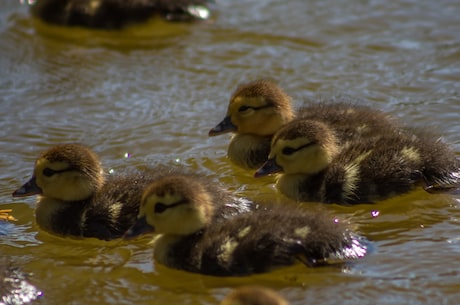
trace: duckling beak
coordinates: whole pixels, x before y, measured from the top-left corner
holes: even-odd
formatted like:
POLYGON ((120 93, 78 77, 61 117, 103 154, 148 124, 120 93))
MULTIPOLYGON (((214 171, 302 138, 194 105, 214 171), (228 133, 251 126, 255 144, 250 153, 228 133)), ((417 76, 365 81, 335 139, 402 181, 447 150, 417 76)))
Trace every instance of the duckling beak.
POLYGON ((226 116, 221 122, 209 131, 208 135, 210 136, 214 136, 230 132, 236 132, 237 130, 237 126, 236 126, 232 123, 231 118, 230 116, 226 116))
POLYGON ((31 176, 33 177, 22 186, 20 188, 13 192, 12 196, 15 197, 23 197, 30 196, 43 193, 36 183, 36 179, 35 176, 31 176))
POLYGON ((274 158, 268 160, 255 172, 254 176, 255 178, 269 175, 275 173, 282 172, 283 170, 283 168, 277 164, 274 158))
POLYGON ((144 217, 138 218, 135 224, 129 228, 127 232, 123 235, 123 239, 128 240, 144 234, 151 233, 155 231, 154 227, 148 224, 146 220, 145 215, 144 217))

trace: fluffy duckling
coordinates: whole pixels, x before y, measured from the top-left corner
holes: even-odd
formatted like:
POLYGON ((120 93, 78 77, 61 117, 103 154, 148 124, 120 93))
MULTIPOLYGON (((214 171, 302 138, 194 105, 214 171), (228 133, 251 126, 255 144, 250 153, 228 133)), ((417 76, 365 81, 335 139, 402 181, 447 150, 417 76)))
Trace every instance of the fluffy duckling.
POLYGON ((412 135, 408 133, 398 134, 382 130, 383 136, 363 139, 340 149, 337 136, 333 129, 325 123, 312 120, 296 120, 282 127, 273 137, 269 159, 256 173, 255 177, 281 172, 276 184, 279 191, 288 197, 300 201, 313 201, 342 204, 368 203, 383 199, 410 191, 417 185, 433 186, 449 188, 460 183, 460 163, 455 154, 447 145, 441 142, 432 135, 422 131, 417 131, 412 135))
POLYGON ((325 122, 333 126, 340 141, 345 143, 357 137, 374 136, 379 133, 383 126, 388 132, 392 125, 397 130, 397 124, 388 114, 365 106, 353 104, 353 101, 326 101, 311 103, 301 108, 296 113, 292 107, 291 98, 273 81, 262 79, 240 85, 232 95, 228 107, 226 117, 216 126, 209 131, 209 137, 231 132, 235 133, 228 147, 228 156, 231 161, 240 167, 249 168, 258 168, 266 161, 270 150, 270 144, 272 136, 280 127, 296 118, 313 119, 325 122))
POLYGON ((0 210, 0 220, 9 221, 16 221, 16 219, 8 213, 11 213, 12 211, 12 209, 2 209, 4 210, 0 210))
POLYGON ((208 19, 210 16, 210 11, 209 4, 214 1, 206 0, 38 0, 32 4, 31 9, 33 14, 46 22, 53 24, 69 26, 80 26, 92 28, 111 29, 119 29, 131 24, 145 22, 153 16, 158 15, 169 21, 187 21, 208 19))
POLYGON ((207 183, 207 189, 213 193, 213 198, 226 207, 221 211, 224 218, 252 209, 252 202, 239 199, 220 188, 197 173, 188 173, 181 169, 175 169, 161 166, 137 171, 132 171, 120 174, 105 175, 97 155, 88 148, 79 144, 59 144, 44 152, 36 161, 32 178, 12 194, 16 197, 39 195, 35 213, 38 225, 43 229, 55 234, 85 237, 93 237, 105 240, 121 237, 136 220, 143 191, 148 184, 161 177, 173 176, 179 173, 207 183))
POLYGON ((229 294, 222 300, 221 305, 288 305, 288 301, 279 294, 273 290, 260 286, 244 286, 234 290, 229 294))
POLYGON ((52 233, 67 236, 92 237, 107 240, 119 237, 134 223, 139 207, 141 197, 140 193, 147 184, 153 180, 153 173, 147 172, 135 172, 125 175, 105 175, 97 155, 87 147, 79 144, 59 144, 42 153, 36 161, 32 178, 12 194, 16 197, 38 195, 38 199, 35 214, 38 225, 43 229, 52 233))
POLYGON ((364 239, 351 232, 345 224, 325 215, 302 210, 299 206, 277 205, 270 208, 259 208, 250 213, 242 213, 221 222, 219 215, 219 204, 213 201, 213 197, 198 180, 177 176, 155 181, 144 191, 140 210, 136 224, 125 235, 125 240, 145 233, 154 232, 161 235, 155 239, 154 256, 157 262, 176 269, 217 276, 239 276, 269 271, 273 268, 293 264, 298 260, 309 266, 314 266, 363 257, 367 251, 367 245, 364 239))

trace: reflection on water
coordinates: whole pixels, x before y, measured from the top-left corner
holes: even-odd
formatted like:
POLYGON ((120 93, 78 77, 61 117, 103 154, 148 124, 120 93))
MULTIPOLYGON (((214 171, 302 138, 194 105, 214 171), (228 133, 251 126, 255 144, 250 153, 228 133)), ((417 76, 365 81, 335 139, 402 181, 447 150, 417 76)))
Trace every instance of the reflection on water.
POLYGON ((118 32, 91 31, 86 29, 52 27, 30 18, 27 9, 16 0, 0 2, 0 98, 1 102, 0 143, 2 150, 0 181, 0 209, 12 208, 17 221, 0 228, 0 251, 26 272, 34 273, 29 280, 43 291, 45 304, 216 304, 235 286, 257 283, 273 288, 281 293, 293 304, 353 304, 452 304, 458 301, 460 260, 459 195, 434 195, 419 191, 372 205, 348 207, 310 205, 314 208, 326 209, 356 224, 361 232, 374 242, 374 253, 362 261, 341 267, 306 269, 300 265, 261 275, 241 278, 214 278, 172 270, 151 261, 152 249, 142 240, 131 243, 65 239, 49 235, 39 229, 33 220, 34 199, 13 200, 10 193, 30 176, 35 158, 40 151, 58 142, 84 142, 100 154, 106 168, 115 170, 152 163, 180 163, 207 173, 241 195, 262 199, 280 200, 269 177, 254 181, 251 172, 235 168, 226 158, 227 136, 208 138, 207 133, 224 115, 229 97, 239 82, 261 77, 275 78, 297 103, 320 94, 340 93, 368 100, 370 105, 388 111, 408 123, 436 130, 460 153, 460 86, 458 80, 460 68, 459 3, 452 1, 368 1, 352 2, 294 0, 287 4, 277 1, 219 1, 214 22, 189 25, 155 20, 118 32))

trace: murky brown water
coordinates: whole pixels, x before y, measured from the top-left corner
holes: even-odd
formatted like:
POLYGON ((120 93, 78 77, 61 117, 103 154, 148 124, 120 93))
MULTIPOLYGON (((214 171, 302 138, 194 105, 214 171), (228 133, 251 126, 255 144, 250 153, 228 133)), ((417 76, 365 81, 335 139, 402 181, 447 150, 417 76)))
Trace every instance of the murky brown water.
POLYGON ((142 240, 131 243, 89 240, 79 241, 51 236, 39 230, 33 220, 34 198, 17 200, 11 198, 12 191, 28 178, 38 152, 58 142, 84 142, 100 154, 107 169, 118 169, 150 163, 179 162, 208 173, 242 194, 253 198, 274 196, 271 179, 254 180, 251 173, 232 167, 225 158, 228 136, 208 138, 207 131, 223 118, 229 96, 239 82, 261 77, 274 77, 300 103, 304 98, 331 92, 343 93, 368 100, 370 104, 394 114, 409 124, 437 129, 460 153, 460 2, 447 0, 359 1, 306 0, 278 1, 221 0, 214 21, 200 24, 169 24, 157 20, 119 32, 106 32, 50 27, 30 18, 28 10, 16 0, 3 0, 0 4, 0 94, 2 118, 0 122, 0 209, 13 208, 17 223, 1 224, 0 252, 26 271, 34 273, 30 280, 44 292, 43 304, 216 304, 232 287, 256 282, 278 290, 293 304, 457 304, 460 296, 460 196, 432 195, 419 191, 373 205, 351 207, 325 206, 339 216, 348 216, 375 245, 375 253, 351 266, 312 269, 296 266, 261 275, 242 278, 215 278, 172 270, 152 262, 152 251, 142 240))

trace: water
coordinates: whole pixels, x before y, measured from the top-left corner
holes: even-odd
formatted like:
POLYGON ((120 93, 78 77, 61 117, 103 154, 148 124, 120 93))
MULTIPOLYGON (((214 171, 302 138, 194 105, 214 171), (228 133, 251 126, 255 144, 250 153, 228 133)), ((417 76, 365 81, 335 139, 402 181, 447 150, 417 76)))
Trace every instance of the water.
POLYGON ((433 195, 418 191, 373 205, 349 207, 328 206, 324 208, 353 222, 374 243, 374 253, 358 263, 342 267, 307 269, 299 265, 260 275, 241 278, 216 278, 172 270, 152 262, 152 249, 142 240, 132 242, 62 239, 41 231, 33 220, 34 198, 12 200, 11 193, 31 175, 34 160, 40 151, 60 142, 82 142, 92 147, 102 157, 105 168, 116 170, 146 164, 173 162, 203 171, 243 195, 254 198, 275 196, 271 178, 254 180, 251 173, 232 166, 226 158, 227 136, 208 138, 207 131, 222 119, 231 93, 239 82, 264 77, 275 78, 299 104, 308 97, 340 92, 369 101, 369 105, 389 112, 411 125, 424 126, 437 131, 460 153, 460 2, 447 0, 363 1, 302 0, 282 1, 221 0, 213 21, 199 24, 171 24, 158 20, 117 32, 92 31, 83 29, 51 27, 31 18, 27 8, 15 0, 3 0, 0 4, 0 142, 2 154, 0 161, 0 209, 11 208, 18 221, 1 227, 0 251, 23 270, 33 274, 29 281, 44 292, 42 304, 216 304, 235 286, 256 283, 275 288, 293 304, 457 304, 460 291, 460 196, 433 195))

